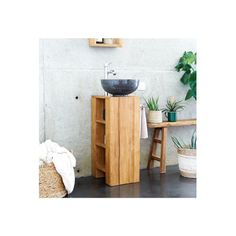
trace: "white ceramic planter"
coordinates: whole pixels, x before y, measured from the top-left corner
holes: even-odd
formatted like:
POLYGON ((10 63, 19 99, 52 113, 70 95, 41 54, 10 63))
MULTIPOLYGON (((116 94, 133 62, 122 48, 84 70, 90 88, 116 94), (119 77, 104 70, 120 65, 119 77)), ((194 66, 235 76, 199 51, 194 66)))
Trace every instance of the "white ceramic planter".
POLYGON ((196 178, 196 171, 197 167, 196 162, 196 150, 194 149, 178 149, 177 151, 180 174, 184 177, 191 178, 196 178))
POLYGON ((162 121, 162 111, 149 111, 148 116, 148 122, 155 123, 161 123, 162 121))

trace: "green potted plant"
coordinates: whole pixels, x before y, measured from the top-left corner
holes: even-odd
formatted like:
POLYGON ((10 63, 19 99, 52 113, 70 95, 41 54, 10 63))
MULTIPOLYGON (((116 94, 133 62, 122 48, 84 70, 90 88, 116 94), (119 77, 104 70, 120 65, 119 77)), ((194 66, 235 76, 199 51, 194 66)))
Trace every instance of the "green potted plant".
POLYGON ((147 100, 144 97, 144 99, 149 110, 148 117, 148 122, 155 123, 161 123, 162 121, 162 111, 159 106, 159 97, 155 99, 152 97, 147 100))
POLYGON ((197 139, 196 134, 196 130, 195 130, 192 135, 191 140, 189 144, 184 143, 183 141, 175 137, 171 137, 174 144, 177 149, 177 154, 179 167, 180 173, 183 176, 189 178, 196 178, 196 168, 197 170, 196 163, 196 143, 197 139))
POLYGON ((196 91, 197 85, 197 73, 196 66, 197 58, 197 54, 190 51, 188 52, 184 52, 183 56, 180 58, 178 63, 175 67, 178 72, 183 71, 184 73, 181 78, 180 80, 184 85, 188 85, 189 86, 189 90, 187 92, 185 99, 186 100, 190 99, 192 96, 196 101, 197 99, 197 95, 196 91))
POLYGON ((168 119, 169 122, 175 122, 177 119, 177 115, 176 115, 178 111, 180 111, 184 109, 184 105, 182 104, 182 100, 176 101, 177 100, 173 97, 169 97, 167 100, 166 107, 163 111, 165 115, 168 119))

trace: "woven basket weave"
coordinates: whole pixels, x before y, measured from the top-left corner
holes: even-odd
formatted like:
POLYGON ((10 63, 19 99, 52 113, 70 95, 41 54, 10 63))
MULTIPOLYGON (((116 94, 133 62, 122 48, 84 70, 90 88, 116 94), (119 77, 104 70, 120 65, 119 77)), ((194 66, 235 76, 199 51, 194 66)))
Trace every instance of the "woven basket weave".
POLYGON ((64 185, 61 177, 56 170, 55 167, 53 163, 49 163, 51 164, 44 164, 40 166, 39 167, 39 197, 42 198, 60 198, 66 196, 67 192, 64 185))

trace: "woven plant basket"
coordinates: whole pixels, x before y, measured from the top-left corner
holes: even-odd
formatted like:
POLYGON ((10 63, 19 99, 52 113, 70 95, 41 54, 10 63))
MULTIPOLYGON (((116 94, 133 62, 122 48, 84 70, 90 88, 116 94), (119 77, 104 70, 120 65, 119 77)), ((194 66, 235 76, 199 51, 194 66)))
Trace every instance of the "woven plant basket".
POLYGON ((179 167, 180 171, 180 173, 183 177, 192 178, 196 178, 197 167, 196 158, 196 149, 178 149, 177 151, 179 167))
POLYGON ((54 164, 52 163, 48 164, 44 163, 43 165, 39 166, 39 197, 42 198, 59 198, 63 197, 67 195, 67 191, 66 190, 61 177, 56 170, 54 164))

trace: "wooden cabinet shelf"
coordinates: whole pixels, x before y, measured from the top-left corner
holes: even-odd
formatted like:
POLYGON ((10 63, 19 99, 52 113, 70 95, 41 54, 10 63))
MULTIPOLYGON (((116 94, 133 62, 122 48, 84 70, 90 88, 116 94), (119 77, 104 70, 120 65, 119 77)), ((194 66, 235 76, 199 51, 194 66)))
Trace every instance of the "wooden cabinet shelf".
POLYGON ((105 173, 106 171, 105 170, 105 166, 100 166, 102 165, 97 164, 97 169, 98 169, 103 172, 105 173))
POLYGON ((102 143, 96 143, 96 146, 103 148, 106 148, 106 145, 102 143))
POLYGON ((107 185, 114 186, 124 184, 139 182, 140 180, 140 102, 139 97, 135 96, 116 97, 102 96, 93 96, 92 99, 92 175, 97 178, 104 177, 107 185))
POLYGON ((104 43, 97 43, 95 38, 91 38, 89 39, 88 40, 89 46, 92 47, 102 47, 115 48, 122 47, 123 43, 121 39, 117 38, 113 38, 112 41, 114 41, 110 44, 104 43))
POLYGON ((105 120, 96 120, 97 123, 104 124, 106 123, 105 120))

